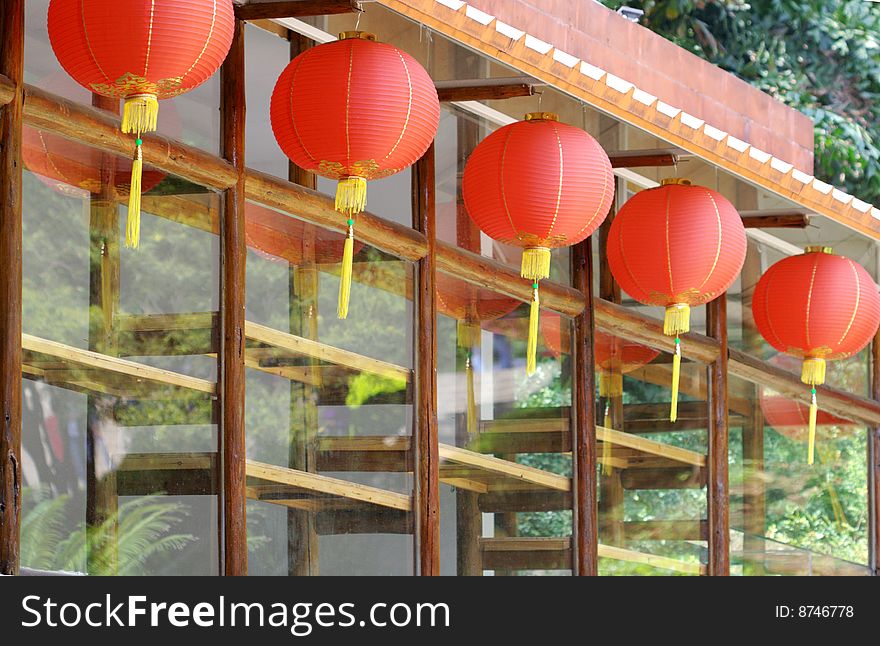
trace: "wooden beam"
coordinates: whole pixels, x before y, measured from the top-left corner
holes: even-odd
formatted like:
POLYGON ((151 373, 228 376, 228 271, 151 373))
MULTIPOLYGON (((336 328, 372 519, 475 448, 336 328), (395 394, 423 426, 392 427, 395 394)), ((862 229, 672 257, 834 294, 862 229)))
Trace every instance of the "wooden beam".
POLYGON ((439 458, 445 461, 478 469, 485 472, 559 491, 571 491, 571 482, 569 478, 546 471, 478 453, 461 448, 445 444, 439 444, 439 458))
POLYGON ((360 372, 367 372, 378 375, 407 382, 411 380, 411 370, 384 361, 363 356, 356 353, 330 346, 319 342, 289 334, 248 320, 245 324, 245 334, 248 341, 257 342, 271 347, 335 364, 360 372))
POLYGON ((702 575, 706 573, 706 568, 698 563, 690 563, 670 558, 607 545, 599 545, 599 557, 646 565, 660 569, 664 569, 690 575, 702 575))
MULTIPOLYGON (((810 403, 810 390, 800 381, 799 376, 739 350, 729 348, 729 373, 757 384, 770 387, 781 395, 808 404, 810 403)), ((872 426, 880 425, 880 402, 837 389, 826 385, 816 387, 820 408, 835 415, 872 426)))
POLYGON ((627 490, 658 490, 697 489, 706 486, 706 469, 702 468, 692 467, 691 468, 669 469, 628 469, 622 472, 621 477, 622 487, 627 490))
POLYGON ((246 112, 244 23, 236 18, 230 51, 221 69, 221 124, 223 157, 232 165, 237 182, 226 191, 220 236, 221 262, 221 317, 219 375, 221 397, 220 452, 222 457, 223 487, 221 507, 223 522, 221 543, 224 547, 224 575, 229 576, 247 575, 246 481, 245 412, 245 297, 246 270, 245 211, 245 146, 246 112))
POLYGON ((794 228, 803 229, 810 225, 810 218, 808 214, 802 211, 791 212, 791 211, 778 211, 752 212, 744 211, 740 213, 745 228, 794 228))
MULTIPOLYGON (((874 576, 880 576, 880 425, 869 427, 868 446, 868 452, 869 468, 868 472, 869 484, 869 516, 870 524, 869 531, 870 535, 869 554, 871 571, 874 576)), ((872 397, 876 400, 880 400, 880 331, 875 336, 872 344, 871 383, 872 397)))
MULTIPOLYGON (((25 85, 25 98, 24 109, 25 123, 36 128, 60 134, 104 151, 130 157, 133 147, 132 136, 121 133, 119 118, 100 110, 59 97, 37 87, 25 85)), ((231 164, 202 149, 187 145, 155 133, 142 134, 144 162, 155 167, 206 187, 221 189, 229 188, 237 182, 237 175, 231 164)))
POLYGON ((411 496, 317 474, 299 471, 255 461, 247 460, 247 476, 251 478, 277 484, 287 485, 313 493, 335 496, 389 508, 409 511, 413 508, 411 496))
MULTIPOLYGON (((575 340, 573 378, 575 403, 573 440, 576 513, 574 542, 576 557, 576 572, 578 576, 598 576, 598 557, 597 552, 598 536, 596 418, 595 401, 595 368, 594 345, 595 324, 593 308, 586 308, 575 320, 575 340)), ((572 284, 592 302, 593 273, 592 268, 592 237, 576 244, 572 252, 572 284)))
POLYGON ((437 337, 436 326, 437 300, 436 296, 435 227, 435 151, 433 142, 412 170, 412 226, 426 237, 427 253, 417 264, 418 279, 415 319, 416 356, 417 448, 417 503, 419 559, 419 573, 423 576, 438 576, 440 572, 440 515, 438 438, 439 434, 437 411, 437 337))
POLYGON ((558 511, 569 510, 573 509, 573 500, 571 492, 539 490, 532 491, 490 491, 478 497, 479 510, 486 513, 490 513, 558 511))
POLYGON ((609 153, 609 159, 613 168, 663 167, 674 166, 678 161, 678 155, 676 152, 660 150, 635 150, 609 153))
POLYGON ((529 77, 514 77, 510 78, 496 78, 438 81, 435 84, 440 102, 480 101, 485 100, 500 100, 517 97, 532 96, 537 82, 529 77))
POLYGON ((5 0, 0 7, 0 71, 7 86, 5 106, 0 109, 0 219, 0 338, 0 457, 0 574, 18 574, 20 566, 20 545, 22 490, 21 429, 22 421, 21 409, 22 393, 21 387, 22 359, 21 343, 22 323, 22 160, 21 153, 23 110, 24 44, 24 0, 5 0))
POLYGON ((596 434, 598 441, 609 442, 614 446, 626 447, 645 453, 669 459, 685 465, 706 466, 706 457, 700 453, 653 440, 608 428, 596 426, 596 434))
POLYGON ((719 342, 721 352, 716 360, 708 367, 708 401, 709 417, 708 440, 708 484, 707 488, 709 531, 707 572, 712 576, 730 576, 730 552, 728 438, 728 385, 727 296, 725 292, 707 304, 707 316, 706 329, 710 336, 719 342))
POLYGON ((240 20, 255 20, 344 14, 362 11, 361 3, 357 0, 277 0, 260 2, 249 1, 244 3, 238 3, 234 5, 236 18, 240 20))

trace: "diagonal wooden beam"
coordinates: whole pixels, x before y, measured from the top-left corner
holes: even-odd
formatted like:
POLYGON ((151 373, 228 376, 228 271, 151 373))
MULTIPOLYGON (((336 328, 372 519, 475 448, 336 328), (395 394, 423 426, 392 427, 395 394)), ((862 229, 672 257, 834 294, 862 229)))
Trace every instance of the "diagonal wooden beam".
POLYGON ((234 6, 236 18, 240 20, 254 20, 342 14, 362 11, 361 2, 357 0, 280 0, 260 2, 236 2, 234 6))

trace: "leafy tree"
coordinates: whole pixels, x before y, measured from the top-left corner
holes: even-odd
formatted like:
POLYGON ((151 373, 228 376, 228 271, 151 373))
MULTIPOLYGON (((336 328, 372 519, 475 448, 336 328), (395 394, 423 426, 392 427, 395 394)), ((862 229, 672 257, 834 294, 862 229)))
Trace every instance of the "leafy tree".
POLYGON ((855 0, 602 0, 612 9, 626 4, 646 11, 641 23, 664 37, 726 70, 810 117, 815 124, 815 175, 870 202, 876 202, 880 196, 880 101, 880 8, 876 3, 855 0))

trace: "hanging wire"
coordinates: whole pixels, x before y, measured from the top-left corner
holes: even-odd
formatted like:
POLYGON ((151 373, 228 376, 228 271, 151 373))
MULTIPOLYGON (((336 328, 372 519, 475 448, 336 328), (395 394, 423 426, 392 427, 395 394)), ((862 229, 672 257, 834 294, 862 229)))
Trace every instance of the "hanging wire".
POLYGON ((354 31, 358 31, 361 19, 363 13, 362 9, 357 12, 356 22, 355 26, 354 31))

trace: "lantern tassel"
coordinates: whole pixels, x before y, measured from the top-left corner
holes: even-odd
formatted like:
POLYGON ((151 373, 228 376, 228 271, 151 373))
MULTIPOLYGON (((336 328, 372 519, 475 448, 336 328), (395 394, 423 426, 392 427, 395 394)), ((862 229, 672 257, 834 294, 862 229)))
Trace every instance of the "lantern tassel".
POLYGON ((599 396, 608 398, 619 397, 623 395, 623 375, 618 372, 601 372, 599 378, 599 396))
POLYGON ((342 179, 338 181, 335 202, 335 210, 350 217, 364 211, 366 206, 367 179, 360 177, 353 176, 342 179))
POLYGON ((467 433, 469 439, 473 439, 477 433, 477 418, 475 392, 474 379, 474 372, 470 356, 467 357, 466 364, 467 398, 467 433))
POLYGON ((680 340, 677 336, 675 339, 675 349, 673 357, 672 380, 671 387, 672 391, 670 413, 670 421, 674 423, 677 419, 678 396, 680 376, 681 354, 681 347, 680 340))
POLYGON ((343 254, 338 301, 337 315, 339 319, 346 319, 348 314, 352 276, 353 254, 353 243, 354 239, 353 228, 353 220, 349 219, 349 225, 348 234, 345 241, 343 254))
MULTIPOLYGON (((608 476, 612 475, 611 454, 611 442, 606 438, 603 442, 603 448, 602 471, 603 475, 608 476)), ((606 401, 604 416, 604 425, 606 429, 610 429, 611 427, 610 403, 606 401)))
POLYGON ((529 329, 527 351, 527 361, 526 372, 529 377, 536 371, 536 364, 537 344, 539 321, 539 308, 540 304, 538 288, 538 283, 533 283, 533 298, 530 308, 529 329))
POLYGON ((158 100, 156 96, 151 94, 138 94, 127 97, 124 102, 123 116, 121 130, 125 133, 136 133, 139 138, 141 133, 156 131, 158 118, 158 100))
POLYGON ((810 385, 822 384, 825 382, 826 370, 826 362, 823 358, 810 357, 803 360, 801 379, 803 383, 810 385))
POLYGON ((132 164, 131 177, 131 181, 126 229, 126 247, 134 249, 138 248, 140 236, 141 204, 142 176, 143 171, 142 148, 142 140, 138 137, 132 164))
POLYGON ((551 254, 549 248, 541 247, 525 248, 522 255, 521 268, 521 276, 536 281, 549 277, 550 271, 551 254))
POLYGON ((664 334, 668 336, 678 336, 689 331, 690 313, 690 307, 686 304, 674 304, 666 308, 664 320, 664 334))
POLYGON ((812 387, 811 399, 811 403, 809 411, 809 422, 808 445, 808 464, 812 465, 814 461, 816 430, 817 417, 818 409, 816 393, 816 389, 812 387))

